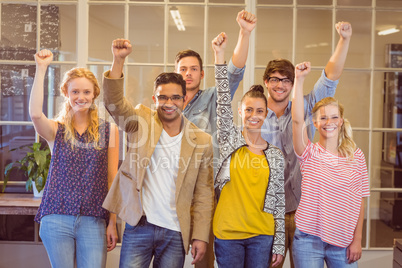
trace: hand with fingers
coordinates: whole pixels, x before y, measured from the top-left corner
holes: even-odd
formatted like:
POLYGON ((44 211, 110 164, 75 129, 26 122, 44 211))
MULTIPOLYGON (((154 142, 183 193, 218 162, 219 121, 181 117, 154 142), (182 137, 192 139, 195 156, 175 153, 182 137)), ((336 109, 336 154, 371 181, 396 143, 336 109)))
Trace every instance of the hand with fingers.
POLYGON ((361 241, 355 240, 353 240, 351 244, 348 246, 347 251, 347 258, 349 263, 352 263, 357 261, 361 258, 362 252, 361 241))
POLYGON ((336 24, 335 26, 337 31, 341 38, 346 39, 350 39, 350 38, 352 35, 352 27, 350 23, 348 22, 341 21, 337 23, 336 24))
POLYGON ((238 13, 236 20, 242 30, 251 33, 255 27, 256 25, 257 19, 255 15, 250 12, 243 10, 238 13))
POLYGON ((311 70, 311 63, 309 62, 304 62, 297 64, 295 67, 295 78, 299 80, 302 79, 304 79, 311 70))
POLYGON ((207 247, 207 243, 203 241, 195 239, 194 239, 192 243, 191 253, 193 258, 193 260, 191 264, 193 265, 197 263, 202 260, 205 254, 207 247))
POLYGON ((43 49, 35 54, 34 56, 37 67, 42 67, 46 68, 49 66, 53 59, 53 54, 50 50, 46 49, 43 49))
POLYGON ((130 40, 124 39, 114 39, 112 43, 112 52, 115 60, 120 59, 120 60, 124 60, 132 51, 132 46, 130 40))
POLYGON ((222 64, 225 62, 224 57, 224 55, 227 43, 227 37, 226 33, 222 32, 212 40, 212 47, 214 51, 215 55, 215 64, 222 64))

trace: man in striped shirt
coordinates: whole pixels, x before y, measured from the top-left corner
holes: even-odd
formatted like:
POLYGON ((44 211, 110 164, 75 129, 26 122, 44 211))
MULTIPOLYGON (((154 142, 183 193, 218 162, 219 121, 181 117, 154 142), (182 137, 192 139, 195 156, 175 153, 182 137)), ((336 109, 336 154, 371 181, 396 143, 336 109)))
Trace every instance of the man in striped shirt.
MULTIPOLYGON (((277 59, 269 62, 264 73, 263 79, 268 91, 268 114, 261 129, 263 138, 268 142, 278 147, 283 151, 285 158, 285 187, 286 213, 285 217, 286 239, 285 250, 289 249, 291 266, 294 267, 292 256, 292 244, 295 228, 294 215, 300 201, 301 193, 301 183, 302 177, 299 164, 293 148, 292 131, 291 102, 289 99, 294 80, 294 67, 292 63, 285 59, 277 59)), ((308 94, 304 96, 305 121, 309 122, 307 131, 310 140, 313 139, 315 130, 311 118, 311 111, 317 101, 329 96, 334 96, 337 84, 342 72, 346 58, 352 33, 352 28, 350 24, 346 22, 338 22, 335 26, 340 38, 333 54, 322 72, 321 76, 316 83, 313 90, 308 94)), ((280 266, 282 267, 283 261, 280 266)))

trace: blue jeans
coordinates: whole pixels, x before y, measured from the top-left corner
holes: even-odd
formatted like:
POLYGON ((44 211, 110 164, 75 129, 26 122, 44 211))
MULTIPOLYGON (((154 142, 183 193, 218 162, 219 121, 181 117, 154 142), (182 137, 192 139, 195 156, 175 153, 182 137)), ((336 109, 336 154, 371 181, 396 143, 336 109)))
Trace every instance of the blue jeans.
POLYGON ((245 267, 254 268, 265 268, 269 267, 271 261, 272 253, 271 253, 273 241, 273 236, 267 235, 259 235, 248 239, 230 240, 226 240, 215 238, 215 251, 216 259, 219 268, 241 268, 245 267))
POLYGON ((357 262, 349 264, 347 258, 347 248, 344 248, 332 245, 322 241, 318 236, 311 235, 303 232, 296 228, 294 236, 293 247, 293 257, 294 263, 296 268, 323 268, 325 262, 328 268, 342 268, 357 267, 357 262))
POLYGON ((153 267, 170 268, 181 268, 184 266, 185 254, 182 237, 181 233, 154 225, 148 222, 147 221, 144 215, 136 226, 132 226, 126 223, 123 238, 120 257, 120 268, 132 267, 139 268, 149 268, 153 256, 153 267))
POLYGON ((51 214, 44 216, 41 220, 40 229, 39 233, 47 252, 50 261, 53 268, 74 268, 75 260, 78 268, 97 268, 106 266, 106 258, 107 254, 106 241, 106 225, 105 220, 99 217, 76 215, 77 216, 67 215, 51 214))

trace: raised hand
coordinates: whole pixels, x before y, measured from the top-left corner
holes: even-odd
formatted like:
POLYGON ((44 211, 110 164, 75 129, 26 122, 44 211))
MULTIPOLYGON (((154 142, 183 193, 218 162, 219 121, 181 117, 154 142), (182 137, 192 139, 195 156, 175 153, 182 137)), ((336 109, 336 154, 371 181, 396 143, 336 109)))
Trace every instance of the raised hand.
POLYGON ((132 46, 129 40, 125 39, 114 39, 112 43, 112 51, 114 59, 117 60, 117 59, 124 60, 132 51, 132 46))
POLYGON ((120 78, 121 77, 124 65, 125 58, 132 52, 132 46, 129 40, 125 39, 114 39, 111 46, 113 57, 113 61, 111 69, 108 77, 114 79, 120 78))
POLYGON ((222 32, 212 40, 212 47, 215 53, 224 52, 225 49, 227 44, 227 36, 225 32, 222 32))
POLYGON ((242 30, 249 32, 250 32, 255 28, 257 20, 256 16, 253 14, 244 10, 243 10, 238 13, 236 20, 242 30))
POLYGON ((350 23, 348 22, 344 22, 343 21, 336 23, 336 25, 335 26, 337 31, 341 38, 346 39, 350 39, 350 38, 352 35, 352 27, 350 23))
POLYGON ((223 32, 222 32, 212 40, 212 47, 214 51, 215 55, 215 64, 223 64, 225 61, 224 56, 225 50, 227 43, 227 35, 223 32))
POLYGON ((311 70, 311 63, 309 62, 304 62, 297 64, 295 67, 295 78, 300 79, 304 79, 311 70))
POLYGON ((47 68, 52 61, 53 59, 53 54, 50 50, 46 49, 43 49, 35 54, 34 57, 38 68, 39 67, 43 67, 47 68))

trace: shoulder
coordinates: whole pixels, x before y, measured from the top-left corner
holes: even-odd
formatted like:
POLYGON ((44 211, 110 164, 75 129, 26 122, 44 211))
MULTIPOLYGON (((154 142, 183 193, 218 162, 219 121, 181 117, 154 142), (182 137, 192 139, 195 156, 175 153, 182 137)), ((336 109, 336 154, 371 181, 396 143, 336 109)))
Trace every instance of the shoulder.
POLYGON ((268 146, 267 151, 271 154, 278 157, 282 158, 284 157, 282 151, 276 146, 272 144, 268 143, 268 146))
POLYGON ((143 116, 150 115, 154 115, 156 111, 155 111, 148 107, 142 104, 137 104, 139 105, 136 105, 134 109, 136 113, 143 116))
POLYGON ((65 124, 63 122, 59 121, 55 121, 51 120, 54 122, 54 127, 58 130, 64 130, 65 128, 65 124))
POLYGON ((196 126, 195 124, 190 121, 185 117, 184 118, 184 132, 186 133, 190 133, 195 136, 197 141, 195 142, 198 144, 206 144, 212 142, 212 136, 196 126))
POLYGON ((210 87, 208 88, 203 90, 199 90, 201 91, 200 94, 199 98, 207 98, 216 94, 216 87, 210 87))
POLYGON ((361 161, 365 161, 365 156, 363 152, 360 148, 356 148, 355 152, 354 153, 354 158, 361 161))

